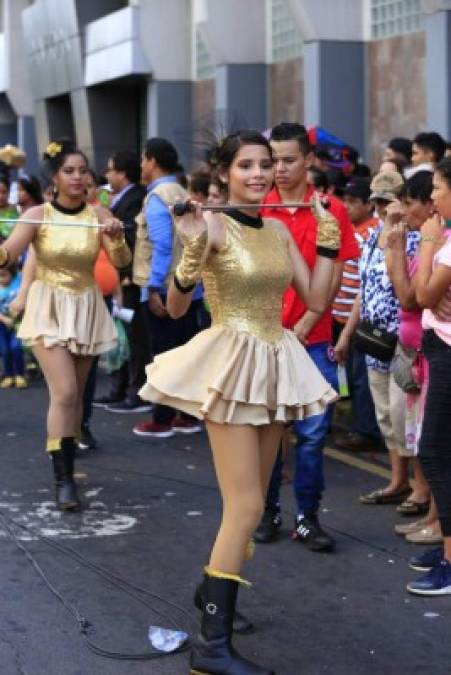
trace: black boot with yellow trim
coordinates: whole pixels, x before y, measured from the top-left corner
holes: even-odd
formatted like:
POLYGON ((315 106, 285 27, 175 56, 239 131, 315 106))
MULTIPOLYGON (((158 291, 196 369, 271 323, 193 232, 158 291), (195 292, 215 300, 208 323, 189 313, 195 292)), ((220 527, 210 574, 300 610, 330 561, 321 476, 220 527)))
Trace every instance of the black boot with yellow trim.
MULTIPOLYGON (((253 633, 255 629, 253 623, 243 614, 236 609, 235 610, 233 621, 233 632, 238 634, 247 635, 253 633)), ((205 585, 206 583, 205 576, 203 582, 199 584, 196 588, 194 596, 194 605, 198 610, 203 611, 205 604, 205 585)), ((245 555, 245 560, 248 561, 252 559, 255 553, 255 544, 253 540, 250 540, 246 548, 245 555)))
POLYGON ((262 667, 240 656, 231 643, 231 638, 239 584, 249 584, 237 575, 228 574, 206 567, 203 594, 205 603, 202 616, 201 632, 193 641, 190 666, 190 675, 275 675, 274 671, 262 667))
POLYGON ((59 509, 65 511, 77 510, 80 506, 73 474, 74 474, 75 440, 74 437, 64 437, 62 438, 49 438, 47 441, 47 450, 52 461, 54 473, 55 481, 56 502, 59 509))

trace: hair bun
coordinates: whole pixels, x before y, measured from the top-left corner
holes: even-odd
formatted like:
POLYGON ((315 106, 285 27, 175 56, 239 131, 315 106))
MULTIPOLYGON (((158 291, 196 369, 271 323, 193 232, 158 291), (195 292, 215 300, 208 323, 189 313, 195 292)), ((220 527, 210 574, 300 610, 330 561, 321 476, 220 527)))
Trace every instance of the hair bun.
POLYGON ((53 161, 59 156, 63 154, 68 154, 76 150, 75 144, 72 140, 67 138, 63 138, 52 141, 47 146, 43 155, 44 159, 49 161, 53 161))

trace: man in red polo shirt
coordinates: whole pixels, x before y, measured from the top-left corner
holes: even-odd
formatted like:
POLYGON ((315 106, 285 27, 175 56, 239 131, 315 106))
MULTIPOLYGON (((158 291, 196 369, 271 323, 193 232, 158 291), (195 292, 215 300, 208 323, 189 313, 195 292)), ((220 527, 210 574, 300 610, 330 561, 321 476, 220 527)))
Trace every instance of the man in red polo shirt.
MULTIPOLYGON (((295 422, 293 426, 297 438, 295 465, 294 488, 298 511, 295 524, 294 538, 307 545, 310 550, 321 551, 331 551, 334 547, 334 541, 320 526, 317 515, 324 486, 323 465, 323 448, 331 420, 332 410, 331 405, 326 413, 295 422)), ((294 202, 310 202, 316 188, 307 183, 307 170, 313 160, 313 154, 304 126, 294 123, 283 123, 272 128, 271 139, 275 163, 275 188, 267 195, 266 204, 275 204, 294 202)), ((281 321, 285 327, 294 331, 327 381, 338 390, 336 366, 331 348, 332 340, 332 319, 330 307, 323 315, 309 310, 293 289, 289 288, 284 297, 281 321)), ((317 223, 311 209, 289 209, 274 207, 263 208, 263 216, 280 219, 290 231, 310 269, 314 268, 316 257, 317 223)), ((344 261, 359 256, 359 251, 352 225, 345 207, 340 200, 330 196, 330 210, 340 223, 341 231, 341 246, 330 291, 330 305, 340 285, 344 261)), ((273 540, 281 523, 279 499, 279 492, 281 481, 281 458, 275 466, 268 493, 265 514, 254 536, 259 543, 273 540)))

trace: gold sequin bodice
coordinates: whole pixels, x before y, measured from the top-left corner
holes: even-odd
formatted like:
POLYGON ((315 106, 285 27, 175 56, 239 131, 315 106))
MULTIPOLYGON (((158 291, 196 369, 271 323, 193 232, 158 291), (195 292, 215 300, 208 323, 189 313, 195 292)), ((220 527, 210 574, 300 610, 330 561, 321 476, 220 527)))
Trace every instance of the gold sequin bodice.
POLYGON ((284 292, 292 280, 292 268, 288 252, 288 247, 275 222, 265 218, 263 228, 255 228, 243 225, 228 216, 223 215, 226 225, 226 237, 224 246, 217 252, 210 256, 202 275, 206 293, 212 316, 213 325, 227 325, 239 331, 248 332, 268 342, 275 342, 282 337, 282 329, 280 317, 282 298, 284 292))
POLYGON ((77 222, 97 223, 98 219, 94 209, 89 205, 81 212, 76 215, 67 215, 57 210, 48 202, 44 206, 43 221, 65 222, 68 226, 50 225, 43 224, 39 228, 33 244, 36 253, 37 265, 36 279, 70 292, 81 293, 95 285, 94 276, 94 266, 99 252, 101 240, 99 228, 77 226, 77 222))

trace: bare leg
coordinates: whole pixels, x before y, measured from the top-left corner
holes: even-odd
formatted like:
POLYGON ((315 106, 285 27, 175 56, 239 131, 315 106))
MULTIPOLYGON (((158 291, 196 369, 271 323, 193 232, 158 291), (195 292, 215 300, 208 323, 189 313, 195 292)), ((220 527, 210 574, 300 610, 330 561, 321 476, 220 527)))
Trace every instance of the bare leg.
POLYGON ((260 463, 261 479, 263 494, 266 498, 266 495, 277 455, 284 432, 284 424, 275 423, 267 426, 258 427, 260 455, 260 463))
POLYGON ((430 488, 428 482, 427 482, 422 469, 421 464, 418 458, 414 457, 412 460, 412 465, 414 477, 414 486, 412 494, 410 495, 410 499, 419 503, 423 503, 428 501, 431 495, 430 488))
POLYGON ((73 357, 65 348, 56 346, 48 349, 42 345, 36 345, 32 350, 43 372, 48 387, 50 400, 47 421, 47 433, 50 438, 59 438, 73 436, 75 423, 78 392, 75 366, 73 357))
POLYGON ((230 425, 207 422, 207 429, 212 449, 216 473, 223 501, 223 511, 222 520, 210 558, 210 568, 230 574, 239 575, 248 543, 261 517, 264 507, 264 495, 262 485, 259 439, 258 429, 249 425, 230 425))
POLYGON ((74 434, 77 438, 80 433, 81 425, 83 414, 83 397, 86 384, 92 364, 93 357, 89 356, 78 356, 74 358, 74 362, 77 386, 77 397, 76 414, 74 430, 74 434))

